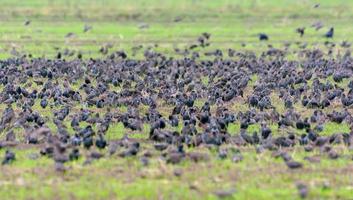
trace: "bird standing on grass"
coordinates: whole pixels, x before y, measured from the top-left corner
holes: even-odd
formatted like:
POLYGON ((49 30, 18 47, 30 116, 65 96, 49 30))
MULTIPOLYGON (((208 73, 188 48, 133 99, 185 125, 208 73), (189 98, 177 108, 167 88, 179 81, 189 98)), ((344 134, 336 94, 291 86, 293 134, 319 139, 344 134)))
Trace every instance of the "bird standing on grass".
POLYGON ((261 41, 265 41, 269 40, 269 39, 268 35, 264 33, 259 33, 261 34, 258 34, 260 42, 261 41))
POLYGON ((296 32, 300 34, 300 38, 301 37, 304 35, 305 27, 300 27, 296 29, 296 32))
POLYGON ((334 34, 334 29, 335 28, 331 27, 328 32, 324 35, 326 38, 333 38, 334 34))
POLYGON ((15 160, 15 154, 9 150, 6 150, 5 156, 2 162, 2 165, 9 164, 15 160))

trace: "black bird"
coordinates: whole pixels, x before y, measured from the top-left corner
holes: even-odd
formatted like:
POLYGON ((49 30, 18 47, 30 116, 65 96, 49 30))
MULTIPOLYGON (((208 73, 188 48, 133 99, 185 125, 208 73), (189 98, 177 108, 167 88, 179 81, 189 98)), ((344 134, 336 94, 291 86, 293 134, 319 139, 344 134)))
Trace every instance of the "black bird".
POLYGON ((154 148, 159 151, 163 151, 163 150, 167 149, 168 145, 169 144, 163 143, 156 143, 155 145, 154 143, 154 148))
POLYGON ((70 161, 77 160, 78 160, 78 159, 80 156, 79 149, 75 149, 77 148, 73 149, 69 155, 69 157, 70 161))
POLYGON ((324 35, 326 38, 333 38, 334 34, 334 29, 335 28, 331 27, 328 32, 324 35))
POLYGON ((259 35, 258 33, 259 39, 260 41, 264 41, 265 39, 265 41, 269 40, 269 38, 267 34, 261 33, 259 35))
POLYGON ((107 145, 107 143, 103 136, 101 135, 99 135, 98 139, 96 139, 95 143, 96 147, 100 149, 104 149, 107 145))
POLYGON ((93 139, 90 135, 89 137, 85 137, 83 140, 83 144, 85 148, 89 149, 93 144, 93 139))
POLYGON ((312 141, 316 141, 318 137, 318 134, 309 129, 308 132, 308 139, 312 141))
POLYGON ((254 132, 253 133, 252 138, 254 143, 257 144, 260 142, 260 139, 256 131, 254 132))
POLYGON ((177 115, 170 115, 169 118, 171 126, 176 127, 179 125, 179 121, 177 115))
POLYGON ((46 98, 45 98, 41 100, 40 105, 43 109, 47 107, 48 103, 46 98))
POLYGON ((304 35, 305 27, 300 27, 296 29, 296 32, 300 34, 300 38, 301 37, 304 35))
POLYGON ((248 100, 249 106, 256 107, 258 104, 258 100, 259 102, 258 96, 254 95, 251 95, 248 100))
POLYGON ((16 158, 15 159, 15 154, 9 150, 6 150, 4 160, 3 158, 2 165, 9 164, 15 160, 16 158))
POLYGON ((271 129, 266 126, 263 126, 261 129, 261 135, 263 139, 267 139, 270 135, 272 131, 271 130, 271 129))
POLYGON ((287 165, 289 169, 296 169, 304 167, 303 166, 303 164, 299 162, 291 160, 289 161, 287 161, 286 164, 287 165))
POLYGON ((301 145, 305 145, 309 143, 309 139, 306 134, 302 134, 299 140, 299 144, 301 145))
POLYGON ((249 144, 253 144, 253 137, 246 133, 246 131, 241 131, 240 135, 245 142, 249 144))
POLYGON ((71 144, 75 146, 80 146, 82 141, 82 140, 79 135, 75 134, 75 135, 71 137, 71 144))

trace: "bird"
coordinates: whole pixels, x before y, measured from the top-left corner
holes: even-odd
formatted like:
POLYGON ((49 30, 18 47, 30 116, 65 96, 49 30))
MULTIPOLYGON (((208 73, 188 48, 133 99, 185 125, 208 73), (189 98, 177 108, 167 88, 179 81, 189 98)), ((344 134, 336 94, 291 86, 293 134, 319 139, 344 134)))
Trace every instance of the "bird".
POLYGON ((232 162, 237 163, 242 161, 243 159, 243 158, 242 154, 236 153, 238 154, 235 154, 232 158, 232 162))
POLYGON ((333 38, 334 34, 334 29, 335 28, 331 27, 328 32, 325 33, 324 37, 329 38, 333 38))
POLYGON ((315 28, 316 31, 320 30, 324 25, 323 24, 321 21, 318 21, 314 23, 310 26, 314 28, 315 28))
POLYGON ((11 131, 7 132, 5 137, 6 139, 6 141, 15 141, 16 140, 16 136, 13 130, 9 130, 11 131))
POLYGON ((76 148, 72 149, 72 150, 69 155, 69 160, 71 161, 78 160, 80 156, 79 149, 76 148))
POLYGON ((103 135, 100 134, 98 138, 99 139, 96 139, 95 143, 96 147, 100 149, 104 149, 107 145, 107 141, 104 139, 103 135))
POLYGON ((259 33, 258 36, 260 41, 265 41, 269 40, 269 38, 267 34, 263 33, 259 33))
POLYGON ((320 6, 320 4, 318 3, 316 4, 314 4, 313 8, 319 8, 320 6))
POLYGON ((47 107, 48 103, 46 98, 42 99, 40 102, 40 106, 44 109, 47 107))
POLYGON ((168 144, 164 143, 156 143, 155 145, 154 143, 154 148, 159 151, 162 151, 168 148, 168 144))
POLYGON ((225 198, 223 199, 231 198, 234 194, 237 191, 234 189, 230 189, 226 190, 217 190, 213 192, 214 195, 221 199, 222 199, 225 198))
POLYGON ((342 41, 340 45, 341 47, 345 48, 349 48, 351 46, 351 42, 350 44, 349 42, 345 40, 346 41, 342 41))
POLYGON ((10 164, 12 162, 16 159, 15 155, 16 154, 9 150, 6 150, 4 158, 2 162, 2 165, 10 164))
POLYGON ((24 25, 25 26, 26 26, 30 25, 31 21, 29 20, 25 20, 24 25))
POLYGON ((299 33, 300 37, 302 37, 304 35, 305 27, 300 27, 296 29, 296 32, 299 33))
POLYGON ((93 140, 92 136, 87 136, 89 137, 85 137, 83 140, 83 144, 85 148, 89 149, 93 144, 93 140))
POLYGON ((70 32, 66 34, 65 37, 66 38, 70 38, 75 36, 75 33, 71 32, 70 32))
POLYGON ((85 24, 83 30, 84 34, 85 33, 91 30, 92 28, 92 26, 87 24, 85 24))
POLYGON ((308 186, 303 183, 298 183, 296 186, 300 197, 303 199, 307 197, 309 192, 309 190, 308 186))
POLYGON ((145 23, 142 23, 138 25, 138 28, 141 29, 148 29, 150 27, 149 24, 145 23))
POLYGON ((263 139, 267 139, 271 134, 272 132, 270 128, 264 125, 261 127, 261 135, 263 139))
POLYGON ((218 157, 221 159, 223 159, 227 158, 228 154, 228 152, 224 149, 220 149, 218 153, 218 157))
POLYGON ((286 161, 286 164, 289 169, 296 169, 304 167, 303 166, 303 164, 299 162, 291 160, 290 161, 286 161))

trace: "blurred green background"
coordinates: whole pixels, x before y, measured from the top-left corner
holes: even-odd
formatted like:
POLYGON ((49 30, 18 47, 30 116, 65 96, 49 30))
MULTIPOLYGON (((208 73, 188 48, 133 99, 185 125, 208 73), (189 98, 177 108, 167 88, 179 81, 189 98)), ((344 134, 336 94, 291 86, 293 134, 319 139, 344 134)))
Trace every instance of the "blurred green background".
MULTIPOLYGON (((299 46, 295 42, 307 43, 309 47, 321 47, 326 39, 322 36, 331 26, 335 27, 335 35, 333 41, 339 43, 343 41, 352 39, 353 1, 345 0, 324 0, 320 1, 304 0, 199 0, 178 0, 173 1, 159 0, 142 1, 118 0, 107 0, 97 1, 79 0, 75 1, 63 0, 2 0, 0 8, 0 58, 22 55, 30 53, 34 56, 39 57, 43 56, 52 57, 56 55, 58 51, 65 52, 73 58, 80 51, 85 57, 100 57, 99 49, 108 44, 112 47, 109 52, 125 49, 131 57, 131 48, 140 45, 153 47, 158 51, 173 55, 173 48, 183 48, 188 44, 195 41, 202 32, 212 33, 210 50, 218 48, 224 50, 231 48, 239 50, 252 50, 259 52, 266 50, 269 43, 276 48, 283 48, 284 43, 294 43, 289 47, 294 50, 299 46), (271 39, 267 42, 259 42, 257 36, 259 32, 267 33, 271 39), (301 38, 294 30, 299 27, 306 27, 305 35, 301 38), (320 21, 324 27, 317 32, 311 25, 320 21), (93 28, 84 34, 83 30, 85 25, 93 28), (69 37, 65 37, 68 33, 74 33, 69 37), (27 25, 23 25, 27 21, 31 22, 27 25), (316 3, 321 5, 315 7, 316 3)), ((135 56, 142 56, 141 52, 135 56)))

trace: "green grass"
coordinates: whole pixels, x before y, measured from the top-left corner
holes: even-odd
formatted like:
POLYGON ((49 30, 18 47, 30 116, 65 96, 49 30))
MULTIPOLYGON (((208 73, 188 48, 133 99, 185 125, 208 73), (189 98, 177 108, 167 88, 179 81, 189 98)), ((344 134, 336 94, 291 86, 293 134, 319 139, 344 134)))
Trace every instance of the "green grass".
POLYGON ((337 123, 332 122, 329 122, 325 123, 323 132, 321 132, 321 134, 326 135, 331 135, 337 133, 348 133, 350 132, 350 128, 348 124, 346 123, 339 124, 337 123))
MULTIPOLYGON (((172 49, 177 48, 183 49, 195 41, 202 32, 212 33, 210 48, 200 50, 201 54, 209 50, 220 49, 225 52, 230 48, 240 51, 252 51, 259 53, 267 49, 270 43, 276 48, 282 48, 285 42, 291 42, 289 59, 297 58, 295 52, 298 48, 295 42, 307 42, 309 48, 327 48, 322 44, 325 40, 322 36, 330 26, 335 26, 335 35, 332 41, 338 44, 344 40, 352 41, 353 1, 341 0, 300 0, 296 1, 288 0, 173 0, 130 1, 126 0, 79 0, 75 1, 61 0, 1 0, 0 12, 0 58, 14 57, 11 53, 14 49, 21 54, 31 54, 35 57, 55 58, 58 49, 62 52, 67 49, 82 53, 85 60, 91 57, 104 58, 99 52, 100 47, 109 44, 113 45, 109 53, 119 50, 125 50, 132 57, 132 47, 142 45, 174 57, 178 57, 172 49), (317 32, 309 27, 315 21, 322 21, 325 27, 317 32), (267 33, 271 39, 267 42, 258 42, 257 34, 261 32, 267 33), (304 38, 300 38, 294 29, 306 26, 304 38), (82 32, 84 24, 89 24, 94 28, 86 34, 82 32), (138 29, 142 23, 149 24, 149 29, 138 29), (64 38, 69 31, 76 35, 71 38, 64 38), (22 25, 27 18, 32 23, 28 26, 22 25), (319 2, 321 7, 314 9, 313 5, 319 2), (181 17, 183 21, 173 22, 177 17, 181 17)), ((82 151, 83 157, 77 161, 65 164, 69 171, 63 173, 55 172, 53 160, 43 156, 35 160, 29 158, 29 154, 38 153, 40 149, 34 147, 14 148, 17 159, 12 165, 0 166, 0 199, 218 199, 213 193, 219 189, 235 189, 233 199, 299 199, 295 184, 304 181, 309 187, 309 199, 351 199, 353 190, 352 163, 352 152, 341 146, 333 146, 342 156, 336 160, 331 160, 318 149, 308 153, 301 148, 295 148, 288 150, 295 159, 304 163, 304 168, 294 171, 287 169, 283 161, 272 158, 271 151, 256 155, 254 147, 238 147, 245 159, 237 164, 231 161, 231 152, 227 160, 220 160, 217 156, 217 149, 208 150, 204 147, 186 149, 210 154, 210 161, 196 163, 186 160, 178 165, 166 164, 159 152, 155 152, 150 145, 145 148, 156 154, 150 161, 150 166, 146 167, 139 162, 140 154, 135 158, 121 158, 116 155, 110 156, 94 161, 91 165, 83 166, 89 151, 82 151), (304 156, 321 155, 321 163, 309 163, 304 156), (182 170, 182 175, 178 177, 174 176, 174 170, 182 170)), ((148 138, 149 127, 145 124, 142 131, 131 131, 123 128, 123 124, 113 122, 105 136, 110 141, 122 138, 125 134, 134 139, 144 140, 148 138)), ((351 132, 348 124, 326 123, 322 135, 351 132)), ((293 128, 279 129, 276 124, 268 124, 274 135, 285 135, 290 131, 298 135, 303 132, 293 128)), ((229 110, 237 112, 249 110, 248 106, 241 100, 227 104, 229 110)), ((286 110, 278 97, 278 90, 271 94, 271 99, 277 111, 282 113, 286 110)), ((37 101, 33 108, 50 121, 53 116, 51 108, 42 109, 37 101)), ((314 112, 303 107, 297 103, 294 108, 303 116, 309 117, 314 112)), ((240 133, 240 123, 233 123, 228 126, 228 132, 233 135, 240 133)), ((157 107, 163 116, 169 115, 172 108, 162 103, 157 107)), ((248 87, 249 92, 259 79, 258 75, 251 75, 248 87)), ((201 82, 206 86, 212 83, 204 73, 197 81, 201 82)), ((247 131, 250 135, 256 130, 259 134, 260 125, 250 125, 247 131)), ((14 130, 19 140, 23 140, 24 129, 20 128, 14 130)), ((127 113, 127 107, 123 105, 113 110, 119 113, 127 113)), ((53 132, 57 130, 56 125, 50 122, 46 124, 53 132)), ((23 85, 27 90, 40 89, 35 83, 28 87, 23 85)), ((201 108, 205 101, 200 99, 195 102, 196 107, 201 108)), ((82 82, 72 83, 72 89, 78 90, 82 82)), ((346 87, 351 78, 342 81, 338 86, 346 87)), ((141 116, 148 111, 148 107, 140 106, 141 116)), ((143 49, 137 52, 135 58, 143 58, 143 49)), ((65 122, 70 134, 74 133, 69 123, 65 122)), ((110 85, 118 93, 123 88, 110 85)), ((331 112, 337 108, 331 106, 324 111, 331 112)), ((168 129, 181 131, 182 125, 177 127, 168 129)), ((343 54, 344 50, 338 47, 334 50, 343 54)), ((76 104, 73 109, 80 109, 83 105, 76 104)), ((97 109, 96 112, 105 113, 106 109, 97 109)), ((5 147, 0 152, 0 156, 4 155, 5 147)), ((0 105, 0 112, 4 109, 5 105, 0 105)), ((76 57, 65 56, 66 60, 76 57)), ((331 76, 326 79, 333 83, 331 76)), ((89 124, 81 122, 82 127, 89 124)), ((235 148, 227 146, 222 148, 235 148)))
MULTIPOLYGON (((254 154, 254 150, 250 148, 240 148, 245 160, 239 163, 232 163, 230 159, 221 160, 212 155, 210 161, 196 163, 186 162, 181 165, 169 165, 162 162, 156 157, 151 159, 149 168, 142 166, 138 160, 133 158, 121 159, 110 157, 103 158, 95 161, 90 165, 82 167, 85 157, 66 165, 70 170, 64 173, 54 172, 53 161, 45 157, 41 157, 36 160, 29 159, 27 155, 39 152, 34 150, 16 150, 16 156, 18 160, 7 166, 2 166, 0 174, 2 186, 0 190, 3 199, 12 199, 51 198, 56 197, 62 199, 72 198, 77 199, 100 199, 104 198, 139 199, 147 198, 152 199, 160 198, 183 199, 201 198, 206 199, 217 199, 213 192, 220 189, 225 190, 235 188, 234 199, 254 199, 283 198, 298 199, 295 183, 306 182, 310 188, 309 197, 315 199, 350 198, 352 190, 351 183, 352 175, 343 173, 335 173, 335 169, 344 171, 353 169, 351 163, 344 158, 333 161, 323 156, 320 163, 310 163, 302 159, 306 156, 320 154, 319 150, 309 153, 304 153, 302 149, 295 149, 290 153, 295 159, 304 162, 304 168, 294 171, 287 169, 283 161, 271 157, 269 151, 259 155, 254 154), (182 169, 182 174, 179 178, 173 175, 174 171, 182 169)), ((343 151, 341 156, 350 156, 349 151, 343 151)), ((0 154, 4 153, 3 149, 0 154)))
MULTIPOLYGON (((125 49, 131 56, 131 47, 142 44, 146 47, 158 44, 156 50, 175 56, 172 50, 173 47, 183 48, 189 43, 195 41, 202 32, 210 32, 212 36, 210 49, 219 48, 223 50, 230 48, 260 51, 267 49, 267 44, 272 44, 275 48, 283 47, 284 41, 298 41, 307 42, 310 47, 320 47, 325 40, 322 36, 329 26, 335 26, 336 30, 334 41, 351 40, 352 27, 348 25, 353 17, 350 11, 353 7, 353 3, 348 1, 320 1, 321 5, 318 9, 311 8, 316 2, 303 0, 298 1, 282 0, 260 1, 256 0, 246 1, 236 1, 222 0, 215 2, 211 0, 201 1, 170 1, 152 0, 147 3, 143 1, 134 2, 123 0, 90 1, 82 0, 69 3, 63 0, 50 1, 46 0, 30 0, 25 2, 4 0, 0 9, 0 40, 3 44, 0 53, 0 57, 4 58, 11 56, 11 51, 14 47, 19 53, 30 53, 34 56, 41 57, 41 56, 52 57, 57 54, 53 47, 58 47, 62 51, 66 48, 82 52, 85 58, 101 56, 98 51, 101 46, 108 43, 114 44, 111 51, 125 49), (326 27, 319 31, 312 30, 309 25, 321 19, 326 27), (270 35, 270 41, 266 43, 259 43, 256 34, 264 32, 270 35), (294 30, 301 26, 307 27, 305 35, 301 39, 294 30), (92 30, 86 33, 82 32, 84 24, 89 24, 93 26, 92 30), (142 23, 148 23, 150 28, 143 30, 137 28, 142 23), (29 19, 33 22, 28 26, 23 26, 24 19, 29 19), (74 38, 68 38, 63 37, 70 32, 76 33, 74 38), (175 17, 180 17, 184 20, 178 22, 174 22, 175 17), (242 47, 242 42, 248 45, 242 47)), ((142 50, 135 56, 142 57, 142 50)), ((293 44, 290 49, 294 50, 297 48, 293 44)))

